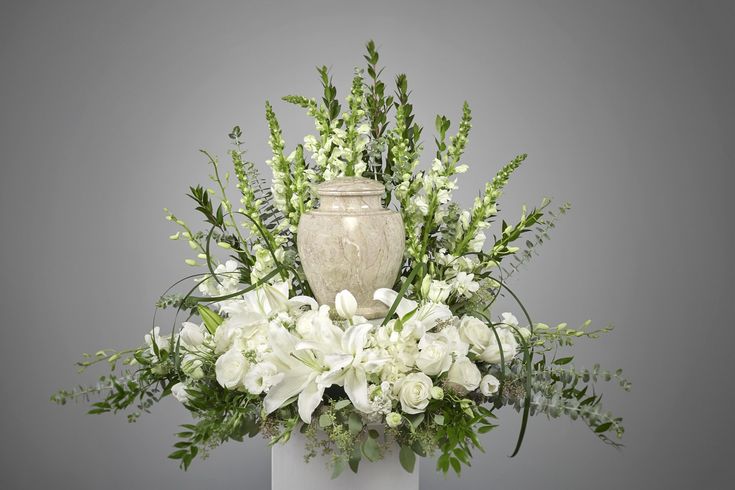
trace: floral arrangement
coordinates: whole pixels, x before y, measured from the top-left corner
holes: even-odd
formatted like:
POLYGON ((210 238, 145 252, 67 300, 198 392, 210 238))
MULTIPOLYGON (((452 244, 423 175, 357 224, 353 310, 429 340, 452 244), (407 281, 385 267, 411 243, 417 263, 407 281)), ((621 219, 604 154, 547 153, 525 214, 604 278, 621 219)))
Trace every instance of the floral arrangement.
POLYGON ((184 425, 171 457, 187 469, 194 458, 224 442, 262 434, 273 443, 286 443, 296 430, 308 437, 306 460, 317 454, 330 455, 335 477, 347 468, 356 472, 362 458, 376 462, 396 446, 402 467, 412 472, 417 456, 438 455, 437 470, 458 473, 482 447, 479 437, 496 427, 496 412, 507 405, 520 412, 520 432, 513 456, 520 449, 529 416, 538 414, 582 420, 601 441, 616 446, 623 432, 622 420, 603 410, 596 382, 613 380, 626 390, 630 388, 620 371, 575 368, 572 356, 558 354, 581 338, 595 339, 612 328, 591 329, 589 321, 579 328, 534 323, 507 280, 534 255, 568 205, 550 212, 548 199, 535 209, 523 209, 517 223, 497 222, 498 201, 511 175, 527 158, 521 154, 502 167, 469 209, 463 209, 451 199, 459 175, 468 169, 462 159, 471 126, 471 110, 465 102, 457 133, 448 137, 450 122, 444 115, 436 118, 435 155, 428 169, 419 169, 423 129, 415 120, 405 74, 396 76, 394 95, 387 95, 374 42, 367 43, 366 70, 357 70, 343 109, 326 67, 317 68, 323 89, 321 100, 294 95, 282 99, 305 109, 315 122, 316 134, 307 136, 289 155, 272 105, 265 103, 266 118, 270 132, 272 184, 267 187, 253 163, 246 160, 241 130, 236 126, 230 134, 233 146, 228 154, 233 166, 239 204, 227 197, 232 180, 215 156, 203 150, 211 169, 212 188, 191 187, 189 194, 203 218, 203 230, 196 230, 168 210, 166 218, 180 229, 169 238, 185 242, 194 252, 186 264, 201 270, 175 283, 159 300, 156 308, 175 311, 172 332, 165 336, 155 320, 143 346, 128 350, 102 350, 79 361, 80 370, 105 362, 112 370, 95 384, 58 392, 52 399, 61 404, 80 398, 90 402, 92 414, 127 411, 130 422, 169 394, 190 410, 195 422, 184 425), (383 202, 402 214, 406 238, 404 262, 392 289, 377 289, 374 298, 390 308, 384 319, 370 321, 356 314, 358 304, 349 290, 338 293, 333 307, 316 303, 302 268, 295 241, 300 217, 318 203, 314 185, 342 176, 363 176, 384 184, 383 202), (502 295, 518 304, 516 314, 494 312, 495 301, 502 295), (194 281, 185 294, 171 294, 175 286, 194 281))

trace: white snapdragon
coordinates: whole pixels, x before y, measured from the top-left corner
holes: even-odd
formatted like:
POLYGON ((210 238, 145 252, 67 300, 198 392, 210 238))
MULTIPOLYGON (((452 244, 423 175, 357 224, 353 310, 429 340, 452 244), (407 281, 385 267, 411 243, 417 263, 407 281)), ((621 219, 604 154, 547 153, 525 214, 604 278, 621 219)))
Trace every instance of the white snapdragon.
POLYGON ((217 382, 225 388, 233 390, 241 387, 244 375, 248 367, 248 362, 239 349, 232 348, 218 358, 215 364, 215 371, 217 382))
POLYGON ((433 386, 432 380, 424 373, 412 373, 401 380, 398 385, 398 397, 401 404, 401 408, 404 413, 412 414, 421 413, 425 410, 429 403, 431 396, 431 389, 433 386))
POLYGON ((454 363, 450 369, 447 376, 447 383, 457 391, 462 393, 476 390, 480 384, 481 380, 481 373, 475 364, 468 357, 459 357, 454 363))

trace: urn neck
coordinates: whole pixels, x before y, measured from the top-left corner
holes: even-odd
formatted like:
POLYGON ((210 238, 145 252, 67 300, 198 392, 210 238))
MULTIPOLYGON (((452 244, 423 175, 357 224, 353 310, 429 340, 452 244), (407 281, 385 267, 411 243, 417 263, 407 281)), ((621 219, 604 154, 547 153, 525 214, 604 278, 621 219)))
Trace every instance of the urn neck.
POLYGON ((376 181, 360 177, 340 177, 319 185, 316 190, 320 200, 319 211, 331 213, 367 213, 384 211, 381 200, 385 190, 384 186, 376 181))

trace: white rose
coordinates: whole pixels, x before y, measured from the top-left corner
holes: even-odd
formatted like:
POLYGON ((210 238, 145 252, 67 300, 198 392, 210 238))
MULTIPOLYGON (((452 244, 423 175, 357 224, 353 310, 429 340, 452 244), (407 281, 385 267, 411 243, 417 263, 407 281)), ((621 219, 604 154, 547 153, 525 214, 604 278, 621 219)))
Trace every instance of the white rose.
POLYGON ((339 316, 344 319, 349 320, 356 314, 357 308, 357 302, 354 296, 347 290, 343 290, 336 294, 335 301, 335 308, 339 316))
POLYGON ((516 355, 518 346, 517 341, 512 332, 508 329, 496 327, 497 338, 493 333, 489 344, 485 350, 479 356, 484 362, 496 364, 501 362, 501 349, 503 354, 504 360, 507 363, 516 355), (500 346, 498 343, 498 338, 500 341, 500 346))
POLYGON ((428 342, 421 345, 423 338, 419 345, 420 351, 415 361, 417 367, 424 373, 430 376, 436 376, 448 370, 451 365, 452 360, 448 346, 442 342, 428 342))
POLYGON ((190 399, 186 390, 186 384, 179 382, 171 387, 171 393, 180 403, 185 403, 190 399))
POLYGON ((204 341, 204 327, 191 322, 183 322, 180 337, 183 343, 192 348, 200 346, 204 341))
POLYGON ((218 358, 215 364, 215 371, 217 382, 222 386, 228 389, 235 389, 241 386, 242 380, 247 368, 247 361, 239 349, 234 348, 229 350, 224 354, 218 358))
POLYGON ((468 357, 461 357, 456 360, 448 372, 447 381, 451 386, 461 392, 469 392, 477 389, 481 380, 481 373, 475 364, 468 357))
POLYGON ((257 395, 268 392, 271 387, 275 385, 283 379, 285 373, 279 373, 275 365, 270 362, 262 362, 255 365, 244 375, 243 384, 246 390, 252 394, 257 395))
POLYGON ((489 396, 497 392, 500 386, 500 382, 494 375, 486 374, 482 379, 480 383, 479 389, 481 393, 485 396, 489 396))
POLYGON ((399 382, 399 391, 398 395, 403 413, 413 414, 420 413, 424 411, 428 405, 431 397, 431 389, 433 385, 431 380, 426 374, 420 373, 411 373, 399 382))
POLYGON ((483 321, 471 316, 465 316, 460 320, 459 332, 460 338, 465 342, 470 345, 472 353, 479 354, 485 351, 491 340, 494 335, 492 331, 483 321))

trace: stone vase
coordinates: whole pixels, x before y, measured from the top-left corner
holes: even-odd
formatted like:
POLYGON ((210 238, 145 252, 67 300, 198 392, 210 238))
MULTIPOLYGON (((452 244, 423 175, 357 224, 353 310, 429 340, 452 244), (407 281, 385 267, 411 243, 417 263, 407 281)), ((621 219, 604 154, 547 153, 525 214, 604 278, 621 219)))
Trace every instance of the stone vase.
POLYGON ((342 177, 319 185, 316 190, 320 201, 320 207, 302 215, 298 228, 297 245, 306 278, 318 302, 333 306, 336 294, 345 289, 353 294, 358 304, 357 314, 372 319, 384 317, 388 307, 372 299, 375 289, 392 287, 402 265, 405 243, 404 230, 401 215, 383 207, 381 200, 385 190, 383 185, 376 181, 360 177, 342 177))

